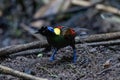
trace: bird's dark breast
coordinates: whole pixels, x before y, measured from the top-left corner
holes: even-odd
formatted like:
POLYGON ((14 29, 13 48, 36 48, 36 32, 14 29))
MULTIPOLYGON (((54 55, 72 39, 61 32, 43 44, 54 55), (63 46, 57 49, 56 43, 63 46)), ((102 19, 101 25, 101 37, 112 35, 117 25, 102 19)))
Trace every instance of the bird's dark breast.
POLYGON ((73 41, 70 40, 65 38, 66 37, 59 35, 61 36, 55 36, 51 38, 48 37, 47 39, 49 44, 54 47, 60 49, 58 48, 62 48, 71 44, 72 44, 73 41))

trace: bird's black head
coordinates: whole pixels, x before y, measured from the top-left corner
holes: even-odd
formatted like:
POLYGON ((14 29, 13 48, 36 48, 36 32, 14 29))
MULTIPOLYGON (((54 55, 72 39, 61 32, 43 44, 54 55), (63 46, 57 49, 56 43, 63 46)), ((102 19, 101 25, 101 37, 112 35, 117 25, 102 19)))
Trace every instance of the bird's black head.
POLYGON ((39 33, 45 36, 50 36, 54 35, 54 29, 52 27, 48 26, 42 26, 44 27, 40 27, 42 28, 40 29, 35 33, 38 34, 39 34, 39 33))

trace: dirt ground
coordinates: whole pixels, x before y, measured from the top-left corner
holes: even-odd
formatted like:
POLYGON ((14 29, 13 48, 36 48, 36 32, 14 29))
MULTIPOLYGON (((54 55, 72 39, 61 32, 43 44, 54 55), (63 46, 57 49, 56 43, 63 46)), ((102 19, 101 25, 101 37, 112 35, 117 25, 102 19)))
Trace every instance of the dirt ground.
MULTIPOLYGON (((32 71, 32 75, 34 75, 40 77, 47 78, 50 80, 118 80, 120 79, 119 74, 120 76, 120 63, 119 46, 115 46, 109 47, 105 46, 93 47, 88 47, 89 49, 89 53, 87 53, 85 49, 78 44, 76 45, 77 49, 77 54, 78 58, 76 64, 72 63, 72 50, 70 47, 66 47, 62 49, 59 50, 57 56, 56 54, 56 59, 54 62, 50 62, 49 59, 49 58, 52 53, 52 51, 43 54, 43 57, 39 58, 35 55, 23 56, 19 56, 12 58, 5 58, 0 59, 1 64, 22 72, 26 70, 24 69, 29 69, 32 71), (106 65, 109 60, 109 64, 107 67, 106 65), (118 49, 118 50, 115 49, 119 48, 118 49)), ((3 80, 21 80, 21 79, 8 75, 6 75, 0 74, 0 79, 3 80)))

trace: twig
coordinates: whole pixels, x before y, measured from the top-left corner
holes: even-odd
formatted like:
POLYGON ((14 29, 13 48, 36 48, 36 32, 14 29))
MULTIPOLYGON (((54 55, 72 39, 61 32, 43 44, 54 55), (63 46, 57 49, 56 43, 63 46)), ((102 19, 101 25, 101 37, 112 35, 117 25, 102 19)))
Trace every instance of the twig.
MULTIPOLYGON (((102 41, 115 39, 119 39, 120 37, 120 32, 115 32, 111 33, 99 34, 92 35, 84 39, 83 40, 85 42, 93 42, 102 41)), ((82 39, 79 39, 78 42, 79 44, 80 42, 79 40, 80 40, 82 39)), ((76 41, 76 43, 77 43, 77 42, 76 41)))
MULTIPOLYGON (((106 46, 111 45, 119 45, 120 43, 120 39, 118 40, 112 40, 108 41, 96 42, 89 43, 85 43, 85 45, 92 46, 98 46, 103 45, 101 46, 108 45, 106 46)), ((84 44, 83 43, 83 45, 84 45, 84 44)))
POLYGON ((22 56, 34 54, 38 54, 44 50, 42 49, 30 49, 32 50, 28 50, 20 52, 13 54, 10 55, 10 57, 22 56))
POLYGON ((18 45, 14 45, 3 48, 0 49, 0 56, 3 56, 8 55, 22 51, 30 49, 41 48, 47 47, 48 45, 47 41, 45 39, 44 42, 38 41, 33 42, 25 44, 18 45))
MULTIPOLYGON (((114 7, 108 6, 101 4, 97 4, 95 7, 96 9, 105 11, 110 12, 115 14, 120 15, 120 10, 114 7)), ((86 7, 92 5, 92 3, 88 1, 78 0, 72 0, 72 2, 73 4, 82 6, 86 7)))
POLYGON ((49 80, 47 79, 41 78, 30 75, 16 70, 9 68, 5 66, 0 65, 0 73, 5 74, 11 75, 17 77, 28 80, 49 80))
POLYGON ((112 70, 117 67, 120 67, 120 63, 118 63, 108 68, 101 71, 96 74, 99 75, 108 71, 112 70))

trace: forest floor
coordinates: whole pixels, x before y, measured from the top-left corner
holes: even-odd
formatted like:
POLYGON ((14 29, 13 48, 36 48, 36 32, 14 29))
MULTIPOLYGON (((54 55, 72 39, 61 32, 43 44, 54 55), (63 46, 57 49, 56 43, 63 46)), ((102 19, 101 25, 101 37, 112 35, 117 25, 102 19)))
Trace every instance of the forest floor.
MULTIPOLYGON (((3 65, 11 68, 16 70, 24 72, 26 68, 32 71, 32 75, 34 75, 40 77, 47 78, 50 80, 118 80, 120 79, 119 74, 120 76, 120 55, 119 46, 109 46, 89 47, 89 53, 87 53, 85 49, 78 44, 76 45, 77 49, 77 62, 74 64, 72 61, 72 50, 70 47, 66 47, 62 49, 59 50, 57 55, 55 56, 56 60, 52 62, 49 61, 50 56, 52 53, 52 51, 45 53, 41 53, 44 55, 41 57, 37 57, 37 55, 19 56, 14 57, 10 58, 2 58, 0 59, 1 65, 3 65), (119 50, 116 50, 117 49, 119 50)), ((7 76, 2 74, 1 74, 0 77, 1 80, 19 80, 21 79, 8 75, 7 76)))

